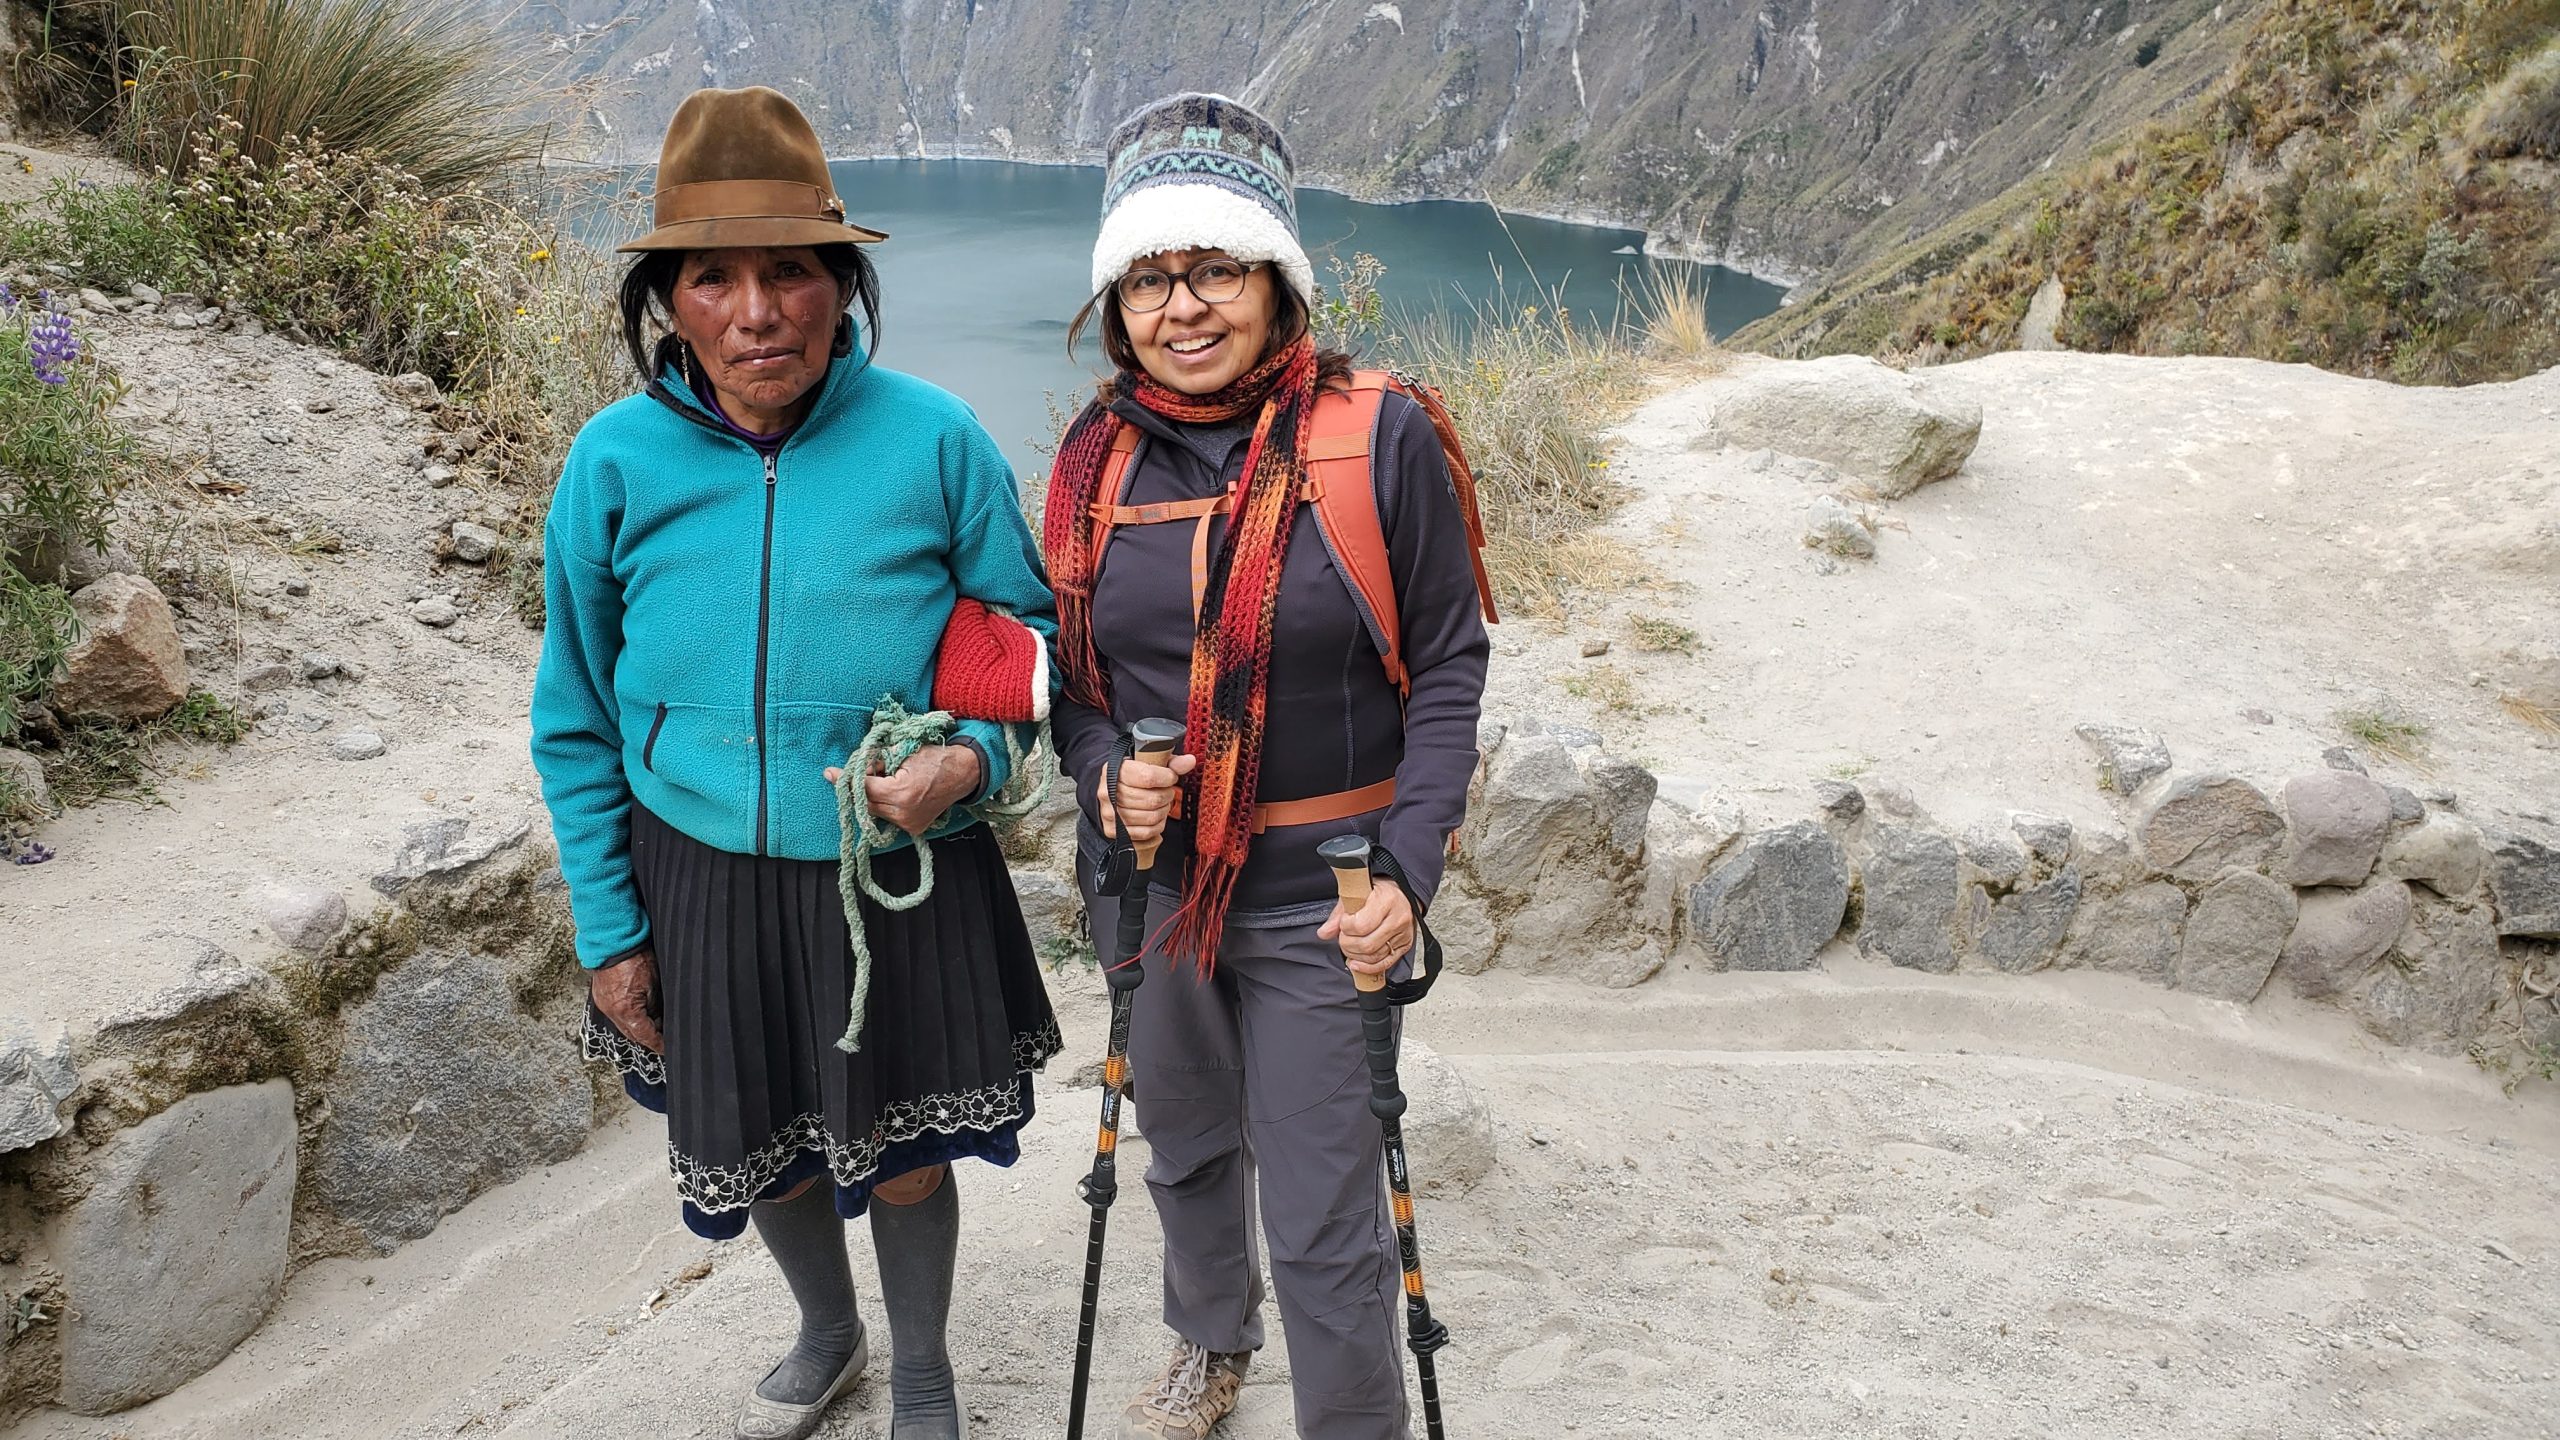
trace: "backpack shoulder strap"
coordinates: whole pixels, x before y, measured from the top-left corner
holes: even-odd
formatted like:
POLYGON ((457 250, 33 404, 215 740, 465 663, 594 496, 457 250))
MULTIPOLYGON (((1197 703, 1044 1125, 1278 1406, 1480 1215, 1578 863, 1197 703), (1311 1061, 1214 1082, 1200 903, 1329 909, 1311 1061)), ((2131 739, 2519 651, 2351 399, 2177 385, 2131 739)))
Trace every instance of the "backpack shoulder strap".
POLYGON ((1116 426, 1097 491, 1097 499, 1088 516, 1092 529, 1089 542, 1093 566, 1096 572, 1117 521, 1114 511, 1124 497, 1131 464, 1141 434, 1130 421, 1114 416, 1116 426))
POLYGON ((1317 397, 1305 462, 1321 535, 1377 643, 1388 678, 1401 694, 1409 693, 1411 680, 1403 659, 1399 610, 1375 489, 1371 460, 1380 409, 1389 378, 1384 371, 1357 371, 1348 391, 1328 390, 1317 397))

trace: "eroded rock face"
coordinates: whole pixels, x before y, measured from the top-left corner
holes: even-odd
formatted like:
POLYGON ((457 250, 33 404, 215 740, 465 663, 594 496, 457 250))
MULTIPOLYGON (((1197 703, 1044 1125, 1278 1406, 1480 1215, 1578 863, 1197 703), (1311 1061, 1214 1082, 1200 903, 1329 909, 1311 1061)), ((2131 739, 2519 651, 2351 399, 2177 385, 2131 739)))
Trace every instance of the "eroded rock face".
POLYGON ((320 1200, 383 1250, 430 1232, 441 1218, 481 1192, 534 1166, 564 1158, 582 1145, 592 1123, 593 1098, 575 1046, 565 1034, 518 1011, 504 969, 482 957, 427 952, 390 971, 348 1016, 344 1054, 327 1092, 331 1115, 319 1143, 312 1180, 320 1200))
POLYGON ((1978 442, 1983 418, 1978 404, 1940 391, 1923 376, 1903 373, 1864 357, 1846 355, 1759 367, 1716 388, 1713 433, 1724 442, 1747 449, 1760 446, 1825 462, 1873 483, 1882 498, 1894 499, 1958 472, 1978 442))
POLYGON ((2064 964, 2128 975, 2157 984, 2167 984, 2179 949, 2189 902, 2175 885, 2154 881, 2083 907, 2065 951, 2064 964))
POLYGON ((29 1147, 57 1137, 67 1127, 61 1111, 79 1085, 66 1029, 55 1023, 39 1031, 32 1022, 18 1016, 0 1016, 0 1153, 29 1147))
POLYGON ((2186 924, 2172 979, 2175 988, 2244 1004, 2254 999, 2265 986, 2297 918, 2295 890, 2280 882, 2244 869, 2227 872, 2200 895, 2186 924))
POLYGON ((117 1137, 95 1160, 94 1186, 69 1217, 61 1253, 70 1302, 63 1322, 61 1404, 81 1414, 107 1414, 167 1393, 210 1368, 261 1323, 283 1288, 297 1175, 293 1092, 287 1081, 276 1080, 195 1094, 117 1137))
POLYGON ((1716 968, 1751 971, 1812 969, 1815 956, 1838 932, 1846 913, 1850 875, 1847 857, 1840 844, 1817 823, 1807 821, 1747 836, 1735 854, 1708 874, 1690 893, 1690 928, 1716 968))
POLYGON ((160 717, 184 699, 188 690, 188 672, 174 616, 163 594, 148 581, 130 574, 109 574, 77 592, 71 599, 82 635, 65 656, 65 673, 50 695, 52 706, 67 715, 100 717, 134 724, 160 717))
POLYGON ((2027 973, 2048 967, 2060 952, 2082 899, 2083 881, 2077 868, 2066 864, 2051 877, 1995 899, 1984 886, 1970 886, 1966 922, 1970 952, 2005 973, 2027 973))

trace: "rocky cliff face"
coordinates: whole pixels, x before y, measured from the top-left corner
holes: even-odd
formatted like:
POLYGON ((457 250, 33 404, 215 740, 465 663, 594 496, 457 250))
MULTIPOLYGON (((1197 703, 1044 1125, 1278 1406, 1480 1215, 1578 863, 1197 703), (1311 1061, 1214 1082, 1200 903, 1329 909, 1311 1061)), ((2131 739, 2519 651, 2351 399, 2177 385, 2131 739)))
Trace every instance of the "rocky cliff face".
POLYGON ((650 159, 671 110, 696 85, 772 84, 806 104, 838 154, 1094 160, 1112 124, 1139 102, 1185 86, 1234 93, 1281 119, 1299 150, 1306 179, 1368 197, 1487 197, 1510 208, 1645 227, 1658 247, 1794 278, 1931 228, 2033 172, 2169 105, 2222 68, 2257 0, 1761 0, 1756 6, 1725 0, 1254 0, 1208 7, 1176 0, 932 0, 847 4, 810 0, 566 0, 520 14, 593 90, 602 159, 650 159))

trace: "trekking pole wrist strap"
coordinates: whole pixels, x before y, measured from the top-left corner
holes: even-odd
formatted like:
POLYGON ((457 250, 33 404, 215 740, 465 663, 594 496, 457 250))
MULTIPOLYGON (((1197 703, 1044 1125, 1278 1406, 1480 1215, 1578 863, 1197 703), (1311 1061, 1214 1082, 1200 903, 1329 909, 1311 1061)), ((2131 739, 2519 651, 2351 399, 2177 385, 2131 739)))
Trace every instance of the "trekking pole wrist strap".
POLYGON ((1370 855, 1370 870, 1378 877, 1396 883, 1414 909, 1416 972, 1406 980, 1389 982, 1383 989, 1389 1003, 1401 1007, 1424 999, 1440 975, 1444 962, 1442 946, 1427 924, 1427 904, 1416 891, 1403 867, 1390 850, 1373 842, 1370 855))

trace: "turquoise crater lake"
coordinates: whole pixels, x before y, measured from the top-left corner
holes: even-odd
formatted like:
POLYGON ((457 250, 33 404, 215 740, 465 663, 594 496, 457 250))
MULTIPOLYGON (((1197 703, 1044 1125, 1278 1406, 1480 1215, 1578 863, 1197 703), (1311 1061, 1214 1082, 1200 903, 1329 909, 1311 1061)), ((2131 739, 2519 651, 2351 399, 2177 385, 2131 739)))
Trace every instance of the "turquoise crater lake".
MULTIPOLYGON (((832 167, 851 220, 887 232, 889 239, 871 250, 884 286, 879 360, 959 393, 1026 476, 1046 471, 1042 449, 1053 437, 1050 400, 1071 411, 1102 369, 1097 344, 1089 333, 1077 363, 1063 349, 1068 321, 1086 298, 1102 180, 1099 168, 973 160, 839 161, 832 167)), ((1400 315, 1463 310, 1504 290, 1516 298, 1558 287, 1575 315, 1606 323, 1653 263, 1636 254, 1641 232, 1502 215, 1479 203, 1436 201, 1377 206, 1302 189, 1301 234, 1321 280, 1331 259, 1372 253, 1387 267, 1380 288, 1400 315)), ((1701 266, 1713 329, 1720 336, 1776 309, 1784 288, 1723 267, 1701 266)), ((635 233, 638 216, 626 205, 612 216, 591 209, 571 227, 584 238, 607 247, 635 233)))

